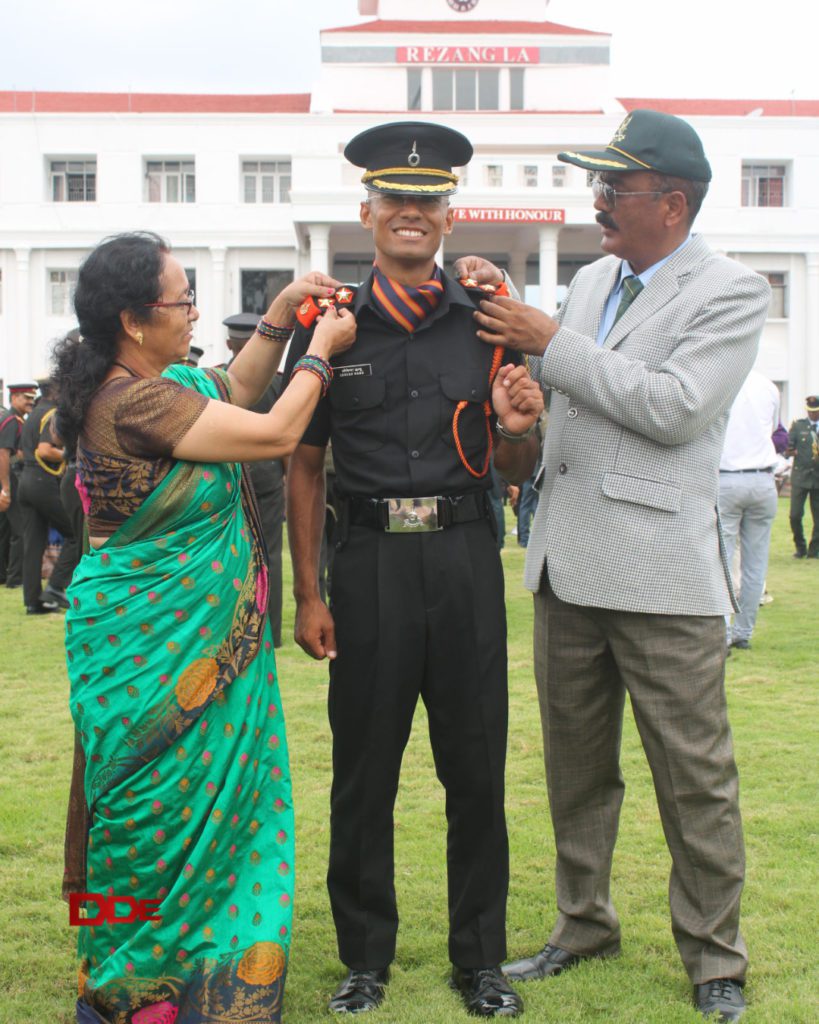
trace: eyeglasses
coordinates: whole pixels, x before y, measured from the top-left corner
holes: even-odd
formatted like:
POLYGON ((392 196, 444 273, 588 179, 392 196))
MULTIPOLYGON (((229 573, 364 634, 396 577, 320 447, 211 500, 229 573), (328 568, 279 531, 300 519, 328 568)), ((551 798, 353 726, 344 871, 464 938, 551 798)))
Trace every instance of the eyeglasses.
POLYGON ((195 302, 195 293, 193 289, 189 289, 187 293, 187 299, 183 301, 171 302, 158 302, 143 304, 147 307, 152 308, 164 307, 166 308, 179 307, 186 307, 186 315, 190 315, 193 306, 195 302))
POLYGON ((616 205, 617 197, 624 198, 635 196, 669 194, 669 190, 637 191, 617 190, 612 186, 599 178, 593 178, 591 184, 592 192, 595 199, 602 197, 606 205, 613 209, 616 205))

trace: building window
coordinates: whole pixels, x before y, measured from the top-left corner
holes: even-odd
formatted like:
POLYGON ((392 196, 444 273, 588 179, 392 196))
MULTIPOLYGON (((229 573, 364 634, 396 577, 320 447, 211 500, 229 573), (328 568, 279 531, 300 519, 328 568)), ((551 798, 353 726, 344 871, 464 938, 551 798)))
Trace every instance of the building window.
POLYGON ((486 182, 489 187, 502 187, 503 183, 503 165, 486 165, 486 182))
POLYGON ((96 159, 90 160, 51 160, 50 165, 51 200, 55 202, 94 202, 96 198, 96 159))
POLYGON ((786 169, 784 164, 750 164, 743 164, 742 173, 742 206, 749 207, 783 207, 785 203, 785 183, 786 169))
POLYGON ((513 68, 509 70, 510 93, 510 110, 524 110, 524 69, 518 68, 513 68))
POLYGON ((433 110, 499 110, 499 73, 498 69, 488 70, 466 69, 451 70, 447 69, 433 69, 432 75, 433 85, 433 110))
POLYGON ((553 188, 561 188, 565 187, 567 178, 567 167, 561 163, 556 165, 552 165, 552 184, 553 188))
POLYGON ((73 295, 77 282, 77 270, 73 269, 49 270, 49 285, 50 297, 49 308, 51 316, 67 316, 73 314, 73 295))
POLYGON ((416 68, 412 68, 407 70, 407 111, 422 110, 422 74, 421 69, 416 68))
POLYGON ((292 165, 290 160, 268 160, 266 161, 242 161, 242 177, 243 199, 245 203, 289 203, 292 177, 292 165))
POLYGON ((768 317, 783 319, 788 317, 787 275, 783 272, 763 272, 762 276, 767 280, 771 288, 771 296, 768 317))
POLYGON ((261 315, 265 313, 276 295, 287 285, 293 281, 293 272, 288 270, 241 270, 241 287, 242 311, 261 315))
POLYGON ((522 183, 524 187, 531 188, 536 188, 538 185, 538 165, 523 165, 521 169, 522 173, 522 183))
POLYGON ((146 164, 146 201, 153 203, 194 203, 196 199, 195 192, 195 166, 193 160, 170 160, 154 161, 148 160, 146 164))

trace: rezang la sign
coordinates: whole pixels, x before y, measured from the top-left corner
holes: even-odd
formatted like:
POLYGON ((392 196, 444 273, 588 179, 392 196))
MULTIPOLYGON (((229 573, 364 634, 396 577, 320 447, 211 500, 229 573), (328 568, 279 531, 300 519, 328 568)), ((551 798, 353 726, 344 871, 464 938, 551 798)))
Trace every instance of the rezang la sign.
POLYGON ((565 211, 561 209, 523 208, 495 208, 455 207, 452 212, 455 221, 468 222, 526 223, 541 224, 565 224, 565 211))
POLYGON ((539 49, 535 47, 493 46, 410 46, 397 48, 397 63, 448 64, 537 64, 539 60, 539 49))

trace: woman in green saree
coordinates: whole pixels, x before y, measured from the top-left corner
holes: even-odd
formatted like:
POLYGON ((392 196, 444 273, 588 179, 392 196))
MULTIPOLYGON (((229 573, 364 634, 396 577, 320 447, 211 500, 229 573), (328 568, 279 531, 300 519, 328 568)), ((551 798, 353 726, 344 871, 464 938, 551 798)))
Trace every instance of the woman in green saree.
POLYGON ((87 811, 86 892, 153 903, 146 919, 128 920, 131 902, 112 903, 119 921, 102 920, 94 901, 87 901, 89 923, 79 929, 80 956, 78 1021, 117 1024, 279 1023, 290 941, 293 888, 293 818, 286 738, 268 618, 265 556, 254 500, 239 462, 280 457, 295 447, 332 375, 327 360, 353 343, 356 325, 351 314, 331 312, 322 319, 307 362, 268 415, 248 412, 277 369, 297 309, 308 296, 327 296, 339 283, 316 272, 290 285, 275 299, 251 341, 227 371, 181 367, 198 315, 184 270, 158 236, 139 233, 113 237, 94 250, 80 270, 75 300, 82 342, 64 341, 56 354, 60 396, 58 430, 67 443, 77 440, 78 484, 87 515, 90 548, 74 574, 66 619, 66 647, 73 717, 83 744, 87 811))

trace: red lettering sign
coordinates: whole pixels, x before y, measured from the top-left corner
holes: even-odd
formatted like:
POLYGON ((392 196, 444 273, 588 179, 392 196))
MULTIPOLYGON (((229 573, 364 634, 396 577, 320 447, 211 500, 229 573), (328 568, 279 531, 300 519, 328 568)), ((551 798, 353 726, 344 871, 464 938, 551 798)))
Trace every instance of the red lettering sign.
POLYGON ((565 211, 561 209, 517 208, 493 208, 457 207, 453 210, 454 221, 473 222, 525 223, 560 224, 565 223, 565 211))
POLYGON ((539 64, 539 49, 535 47, 471 45, 457 46, 446 46, 436 45, 420 46, 397 47, 396 55, 397 63, 449 64, 539 64))
POLYGON ((105 923, 114 924, 118 923, 127 924, 137 921, 160 921, 162 916, 155 912, 162 901, 158 899, 146 899, 138 900, 128 896, 111 896, 93 893, 70 893, 69 898, 69 925, 74 926, 93 926, 105 923), (117 915, 117 905, 128 907, 128 914, 117 915), (81 916, 83 903, 89 904, 87 917, 81 916), (92 915, 90 904, 95 904, 96 913, 92 915))

